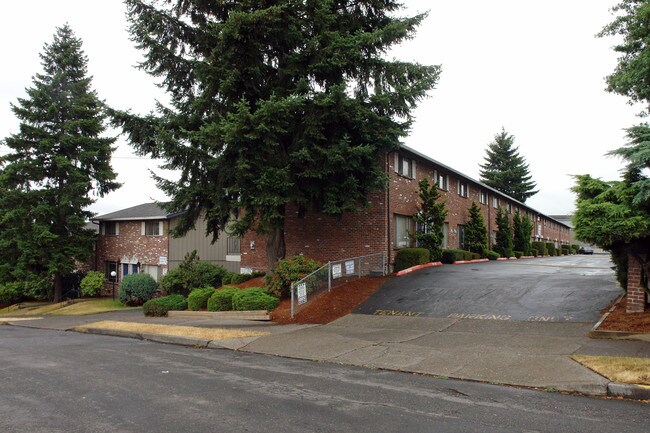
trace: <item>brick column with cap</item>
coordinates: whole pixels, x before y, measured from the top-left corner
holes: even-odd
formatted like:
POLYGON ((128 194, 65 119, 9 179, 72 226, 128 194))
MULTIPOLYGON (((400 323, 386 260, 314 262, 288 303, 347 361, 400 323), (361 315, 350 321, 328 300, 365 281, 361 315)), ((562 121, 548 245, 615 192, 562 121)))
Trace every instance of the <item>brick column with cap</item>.
POLYGON ((645 309, 645 289, 643 285, 642 272, 642 268, 637 258, 632 255, 628 255, 628 271, 627 294, 627 304, 626 313, 642 313, 645 309))

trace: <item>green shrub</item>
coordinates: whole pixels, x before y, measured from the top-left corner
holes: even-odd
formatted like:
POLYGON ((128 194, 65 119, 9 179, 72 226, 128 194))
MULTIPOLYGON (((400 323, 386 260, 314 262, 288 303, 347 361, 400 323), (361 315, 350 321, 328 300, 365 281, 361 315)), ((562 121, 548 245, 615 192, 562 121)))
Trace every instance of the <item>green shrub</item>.
POLYGON ((290 287, 292 283, 297 281, 316 270, 321 266, 318 262, 304 256, 294 256, 279 261, 273 271, 267 276, 265 280, 268 291, 271 295, 281 298, 285 298, 290 296, 290 287))
POLYGON ((119 300, 126 305, 141 305, 152 297, 158 286, 155 280, 148 274, 132 274, 124 277, 119 287, 119 300))
POLYGON ((460 261, 464 260, 464 255, 465 251, 461 250, 449 249, 444 249, 442 252, 441 262, 447 264, 451 264, 456 261, 460 261))
POLYGON ((486 253, 486 257, 490 260, 496 260, 501 257, 500 256, 497 252, 489 250, 486 253))
POLYGON ((20 283, 16 282, 9 282, 4 284, 0 284, 0 304, 5 304, 10 305, 19 302, 23 299, 22 288, 20 283))
POLYGON ((168 311, 181 311, 187 309, 187 300, 182 295, 176 294, 151 299, 143 304, 143 312, 145 316, 154 316, 156 317, 167 316, 168 311))
POLYGON ((570 245, 572 252, 573 250, 573 254, 577 254, 577 253, 580 248, 581 247, 577 244, 571 244, 571 247, 570 245))
POLYGON ((395 259, 395 272, 398 272, 404 269, 410 268, 410 267, 426 263, 428 263, 430 259, 430 250, 423 248, 404 248, 399 250, 398 249, 395 259))
POLYGON ((569 255, 571 252, 571 247, 568 245, 562 245, 561 247, 561 251, 563 255, 569 255))
POLYGON ((103 272, 89 271, 86 275, 81 281, 80 286, 81 292, 83 296, 88 296, 92 297, 100 295, 105 283, 108 282, 103 272))
POLYGON ((556 256, 556 247, 554 243, 552 242, 546 242, 545 245, 549 255, 552 256, 556 256))
POLYGON ((234 294, 232 298, 232 302, 233 310, 238 311, 250 311, 263 310, 270 311, 276 308, 279 303, 279 299, 268 294, 265 289, 259 288, 250 288, 241 290, 234 294))
POLYGON ((514 254, 517 259, 521 258, 524 254, 522 251, 514 251, 514 254))
POLYGON ((222 285, 222 279, 228 272, 224 267, 200 260, 195 251, 185 255, 184 261, 176 268, 168 272, 161 280, 161 286, 167 293, 172 294, 177 293, 187 297, 193 289, 208 287, 218 287, 222 285))
POLYGON ((190 293, 187 300, 188 306, 189 311, 198 311, 207 307, 208 300, 214 292, 215 288, 210 287, 201 288, 193 289, 190 293))
POLYGON ((242 274, 232 273, 230 279, 229 284, 239 284, 254 278, 252 274, 242 274))
POLYGON ((535 249, 532 250, 532 254, 534 257, 538 257, 538 253, 539 254, 537 250, 535 249))
POLYGON ((537 251, 537 255, 535 256, 541 256, 548 255, 548 252, 546 247, 546 243, 541 241, 535 241, 531 243, 533 250, 537 251))
POLYGON ((468 261, 479 259, 481 258, 481 254, 468 251, 464 250, 462 250, 463 252, 463 260, 468 261))
POLYGON ((241 291, 241 290, 235 287, 229 286, 225 286, 213 292, 208 300, 207 305, 208 311, 229 311, 233 310, 232 297, 237 293, 241 291))

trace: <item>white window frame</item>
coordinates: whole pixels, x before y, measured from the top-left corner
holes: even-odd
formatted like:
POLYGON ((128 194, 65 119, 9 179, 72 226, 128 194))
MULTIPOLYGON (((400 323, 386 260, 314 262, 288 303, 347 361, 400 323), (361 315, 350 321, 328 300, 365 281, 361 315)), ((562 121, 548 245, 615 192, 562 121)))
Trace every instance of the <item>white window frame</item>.
POLYGON ((460 180, 458 180, 457 187, 459 196, 467 198, 469 195, 469 187, 468 182, 460 180))
POLYGON ((436 183, 437 183, 439 189, 446 191, 448 191, 448 175, 438 172, 437 175, 436 183))
POLYGON ((487 204, 488 200, 488 196, 486 192, 481 190, 479 193, 479 202, 482 204, 487 204))
POLYGON ((410 158, 397 154, 396 153, 395 162, 395 172, 402 176, 409 178, 416 178, 416 163, 414 159, 410 158))
POLYGON ((394 247, 398 249, 404 248, 408 248, 411 246, 412 242, 410 234, 413 230, 413 221, 412 217, 398 214, 394 214, 394 247), (400 234, 401 226, 404 226, 404 232, 400 234), (398 219, 402 221, 402 224, 398 223, 398 219))
POLYGON ((102 224, 102 235, 111 236, 115 236, 119 235, 119 222, 113 221, 104 221, 102 224), (110 224, 113 228, 114 226, 114 231, 109 232, 107 229, 110 224))
POLYGON ((150 236, 154 237, 163 236, 163 226, 162 221, 142 221, 141 228, 141 236, 150 236), (153 229, 157 224, 157 233, 153 229), (152 228, 151 233, 150 234, 148 228, 152 228))
POLYGON ((497 197, 493 197, 493 208, 498 208, 499 206, 499 198, 497 197))

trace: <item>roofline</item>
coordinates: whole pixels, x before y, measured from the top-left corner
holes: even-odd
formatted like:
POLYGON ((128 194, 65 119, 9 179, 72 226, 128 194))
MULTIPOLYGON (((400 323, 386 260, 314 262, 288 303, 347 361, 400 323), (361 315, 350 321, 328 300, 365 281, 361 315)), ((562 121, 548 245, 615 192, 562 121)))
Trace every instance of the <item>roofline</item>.
POLYGON ((570 226, 551 217, 519 201, 495 189, 460 172, 428 156, 416 150, 405 145, 401 145, 396 151, 398 151, 402 149, 428 161, 452 173, 475 183, 502 197, 506 198, 533 212, 543 216, 571 230, 570 226))
POLYGON ((133 217, 111 218, 94 218, 90 220, 92 221, 133 221, 154 220, 169 219, 174 215, 165 215, 161 216, 157 216, 139 217, 133 217))

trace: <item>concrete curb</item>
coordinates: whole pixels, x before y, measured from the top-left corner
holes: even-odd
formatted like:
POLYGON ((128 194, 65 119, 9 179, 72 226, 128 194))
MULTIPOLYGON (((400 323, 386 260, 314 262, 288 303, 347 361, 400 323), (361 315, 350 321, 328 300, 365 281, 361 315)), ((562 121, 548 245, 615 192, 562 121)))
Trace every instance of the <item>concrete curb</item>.
POLYGON ((626 398, 624 399, 643 400, 650 400, 650 386, 633 384, 617 383, 613 382, 608 384, 607 391, 608 396, 626 398))
POLYGON ((430 267, 442 266, 442 262, 429 262, 431 263, 422 264, 411 267, 400 271, 394 274, 397 276, 401 276, 422 269, 430 267))
POLYGON ((198 318, 221 319, 241 320, 260 321, 271 321, 270 314, 267 310, 262 311, 228 311, 220 312, 198 311, 170 311, 167 313, 167 317, 174 318, 198 318))
POLYGON ((478 259, 470 260, 465 261, 465 260, 460 261, 456 261, 453 263, 454 265, 461 264, 466 264, 477 263, 486 262, 490 260, 486 258, 482 259, 478 259))

